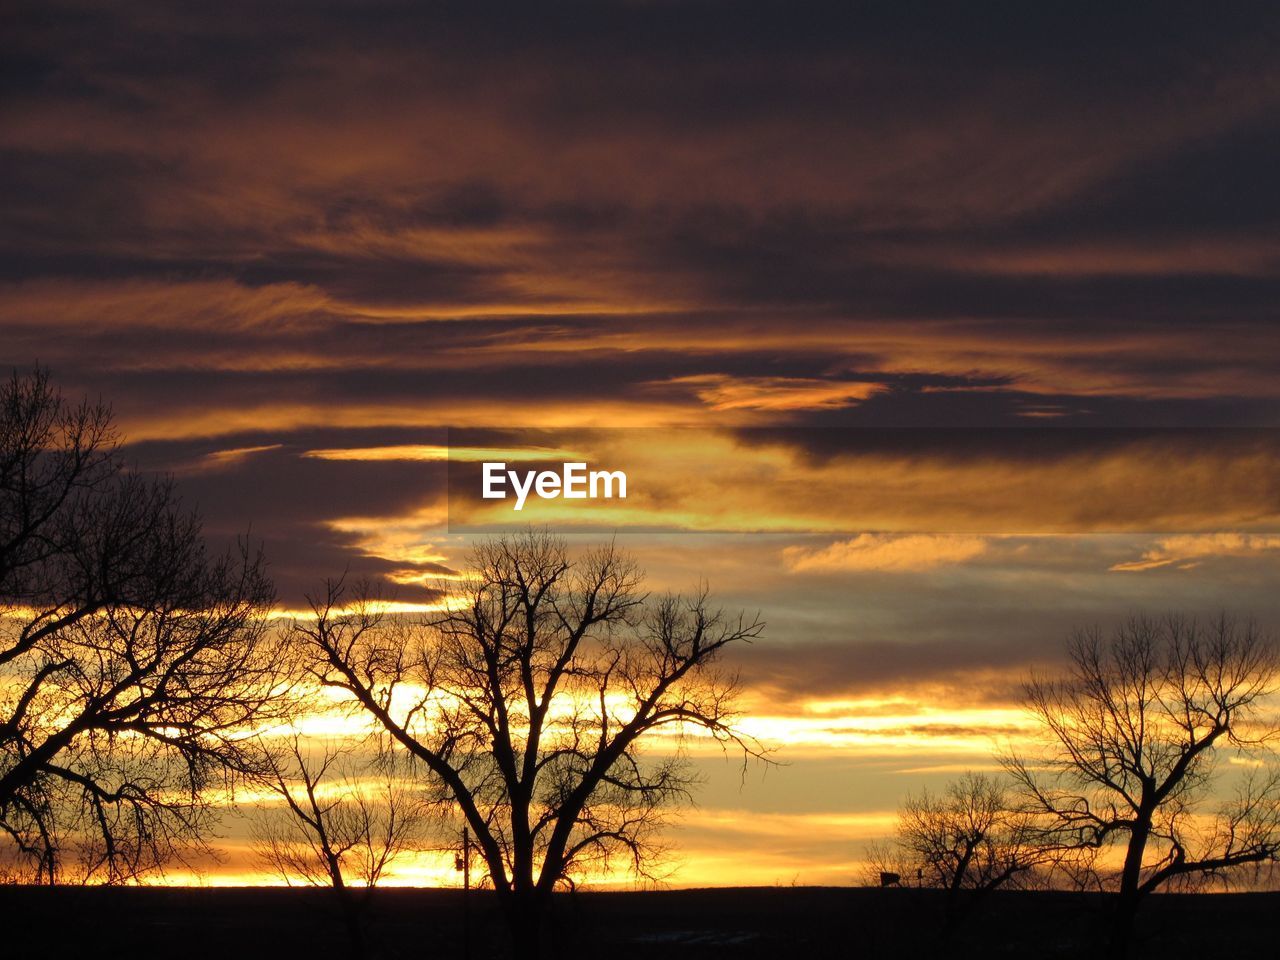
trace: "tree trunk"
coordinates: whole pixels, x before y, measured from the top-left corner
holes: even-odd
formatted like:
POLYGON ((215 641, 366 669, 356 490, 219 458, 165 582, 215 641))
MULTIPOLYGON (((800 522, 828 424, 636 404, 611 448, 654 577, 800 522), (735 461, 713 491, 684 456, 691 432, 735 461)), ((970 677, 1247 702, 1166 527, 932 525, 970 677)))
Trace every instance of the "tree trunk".
POLYGON ((363 923, 359 908, 347 898, 344 898, 343 907, 344 922, 346 927, 350 945, 351 957, 355 960, 364 960, 365 951, 363 923))
POLYGON ((363 905, 357 901, 355 892, 341 881, 340 873, 332 889, 337 897, 344 927, 348 937, 350 951, 349 955, 355 960, 363 960, 365 955, 363 905))
POLYGON ((943 946, 949 946, 961 922, 963 910, 962 899, 966 893, 963 884, 976 847, 976 842, 966 840, 963 852, 958 861, 946 890, 942 938, 943 946))
POLYGON ((1127 957, 1140 894, 1141 869, 1150 828, 1150 814, 1141 810, 1130 836, 1110 931, 1108 956, 1113 960, 1123 960, 1127 957))
POLYGON ((1137 906, 1137 897, 1123 897, 1117 901, 1112 920, 1108 946, 1108 957, 1112 960, 1125 960, 1128 956, 1137 906))
POLYGON ((511 939, 511 952, 515 960, 538 960, 541 955, 543 926, 543 902, 538 889, 512 890, 506 909, 508 927, 511 939))

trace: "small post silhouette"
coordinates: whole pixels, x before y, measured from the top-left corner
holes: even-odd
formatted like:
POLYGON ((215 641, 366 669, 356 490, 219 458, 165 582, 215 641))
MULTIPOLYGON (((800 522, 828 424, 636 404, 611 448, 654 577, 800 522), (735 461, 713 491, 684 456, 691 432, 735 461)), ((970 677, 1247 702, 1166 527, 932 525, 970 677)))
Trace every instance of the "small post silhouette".
POLYGON ((471 960, 470 940, 469 899, 470 877, 469 863, 470 859, 470 840, 468 827, 464 826, 462 830, 462 850, 461 855, 455 858, 455 870, 462 870, 464 885, 463 908, 462 912, 463 932, 462 942, 463 952, 463 960, 471 960))

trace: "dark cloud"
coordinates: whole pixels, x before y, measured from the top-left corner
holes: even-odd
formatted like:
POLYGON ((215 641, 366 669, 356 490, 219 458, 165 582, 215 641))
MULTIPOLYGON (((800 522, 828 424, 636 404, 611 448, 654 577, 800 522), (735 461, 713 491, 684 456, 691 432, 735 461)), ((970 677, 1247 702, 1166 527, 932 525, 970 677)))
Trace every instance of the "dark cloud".
MULTIPOLYGON (((1266 4, 1125 6, 897 4, 423 4, 378 3, 17 4, 5 15, 0 166, 0 362, 50 364, 67 388, 112 398, 143 466, 172 470, 221 536, 251 524, 269 540, 288 589, 349 564, 382 577, 407 564, 373 553, 336 519, 407 517, 439 501, 443 472, 428 464, 302 460, 306 448, 437 442, 444 426, 669 423, 866 427, 1010 426, 1047 416, 1070 426, 1277 426, 1276 390, 1280 129, 1276 8, 1266 4), (274 448, 209 467, 208 455, 257 445, 274 448)), ((1067 442, 1062 435, 983 456, 1042 459, 1067 442)), ((820 457, 822 440, 780 440, 820 457)))
POLYGON ((1137 613, 1158 616, 1173 612, 1210 620, 1223 611, 1254 618, 1272 632, 1280 622, 1280 607, 1267 584, 1271 565, 1202 568, 1195 577, 1167 568, 1161 575, 1139 579, 1108 572, 1106 557, 1134 554, 1132 542, 1105 539, 1056 545, 1042 542, 1034 551, 1010 555, 988 570, 934 571, 904 578, 890 574, 834 575, 798 583, 792 578, 768 612, 769 626, 764 639, 734 655, 745 685, 760 692, 772 711, 799 712, 813 699, 880 698, 890 695, 925 705, 1006 705, 1019 702, 1023 685, 1034 671, 1055 672, 1064 667, 1066 642, 1075 630, 1096 627, 1106 633, 1137 613))

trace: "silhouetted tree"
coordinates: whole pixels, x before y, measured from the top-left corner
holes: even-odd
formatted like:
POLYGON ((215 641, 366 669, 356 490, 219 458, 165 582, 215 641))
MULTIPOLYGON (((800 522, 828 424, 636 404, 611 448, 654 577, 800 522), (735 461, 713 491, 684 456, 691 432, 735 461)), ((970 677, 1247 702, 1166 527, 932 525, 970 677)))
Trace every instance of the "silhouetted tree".
POLYGON ((314 604, 315 618, 299 620, 294 629, 314 653, 313 673, 325 687, 341 689, 444 788, 473 833, 520 955, 533 956, 540 948, 542 919, 553 889, 619 853, 643 876, 664 807, 687 797, 693 779, 678 746, 694 730, 751 755, 761 751, 734 727, 735 680, 716 671, 715 664, 723 649, 758 636, 761 622, 712 610, 704 593, 687 600, 672 595, 648 602, 637 566, 609 545, 571 561, 563 541, 534 532, 477 545, 465 594, 450 610, 418 627, 390 620, 359 598, 344 612, 342 586, 334 584, 314 604), (665 757, 643 756, 640 745, 664 730, 673 738, 665 757))
POLYGON ((1033 843, 1032 825, 1023 811, 1016 809, 1007 785, 983 773, 970 772, 948 784, 941 794, 931 794, 927 789, 907 798, 899 815, 897 843, 922 873, 924 885, 952 891, 993 889, 1020 881, 1043 858, 1033 843))
POLYGON ((899 874, 902 884, 946 891, 945 929, 948 934, 962 916, 964 907, 974 905, 986 892, 1003 887, 1025 887, 1048 855, 1038 842, 1039 836, 1031 817, 1017 806, 1017 799, 1007 783, 983 773, 970 772, 949 783, 940 794, 925 790, 907 797, 899 813, 896 837, 891 844, 871 850, 871 870, 899 874))
POLYGON ((1043 749, 1031 756, 1010 758, 1007 766, 1043 823, 1044 845, 1083 856, 1087 865, 1106 862, 1096 854, 1114 844, 1123 848, 1123 863, 1114 876, 1096 867, 1099 883, 1118 892, 1111 944, 1114 956, 1126 954, 1134 916, 1142 896, 1165 885, 1219 876, 1231 869, 1275 860, 1280 852, 1280 782, 1272 766, 1253 766, 1270 760, 1270 742, 1278 732, 1273 720, 1262 711, 1264 698, 1276 689, 1277 663, 1274 646, 1252 626, 1223 617, 1210 625, 1174 616, 1159 620, 1136 617, 1106 639, 1097 629, 1076 634, 1069 645, 1070 669, 1061 679, 1033 679, 1026 688, 1026 704, 1044 731, 1043 749), (1247 762, 1234 798, 1209 817, 1220 754, 1229 751, 1247 762))
POLYGON ((280 803, 260 809, 253 823, 253 844, 263 864, 287 882, 329 888, 336 894, 355 957, 363 956, 370 896, 390 865, 405 854, 424 849, 431 811, 418 789, 406 785, 388 764, 393 757, 377 754, 360 765, 355 761, 358 744, 326 745, 309 754, 301 737, 294 736, 282 747, 268 749, 272 773, 267 783, 280 803))
POLYGON ((278 659, 271 650, 264 616, 274 597, 260 559, 245 548, 216 559, 206 554, 197 517, 181 509, 169 482, 146 480, 123 469, 109 411, 99 404, 69 404, 51 387, 46 372, 38 371, 0 385, 0 772, 0 828, 50 883, 73 851, 89 878, 119 881, 161 864, 180 842, 199 842, 211 792, 254 761, 242 732, 274 710, 278 659))

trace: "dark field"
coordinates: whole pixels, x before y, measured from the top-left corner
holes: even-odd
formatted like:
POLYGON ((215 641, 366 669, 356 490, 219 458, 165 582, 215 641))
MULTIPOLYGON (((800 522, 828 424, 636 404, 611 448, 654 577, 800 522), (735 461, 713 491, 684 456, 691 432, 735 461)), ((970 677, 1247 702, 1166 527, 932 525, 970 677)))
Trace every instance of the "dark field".
MULTIPOLYGON (((560 897, 545 953, 549 957, 653 958, 784 957, 1085 957, 1099 954, 1107 901, 1101 897, 1053 893, 996 893, 945 946, 940 935, 941 900, 936 893, 904 890, 812 888, 748 888, 634 893, 577 893, 560 897)), ((72 958, 340 958, 350 955, 326 891, 277 889, 102 889, 0 887, 0 907, 7 957, 72 958)), ((1140 915, 1135 957, 1272 955, 1280 894, 1172 895, 1153 896, 1140 915)), ((369 956, 392 958, 462 958, 462 895, 456 891, 384 890, 377 893, 369 956)), ((472 895, 472 956, 478 959, 505 954, 491 898, 482 893, 472 895)))

